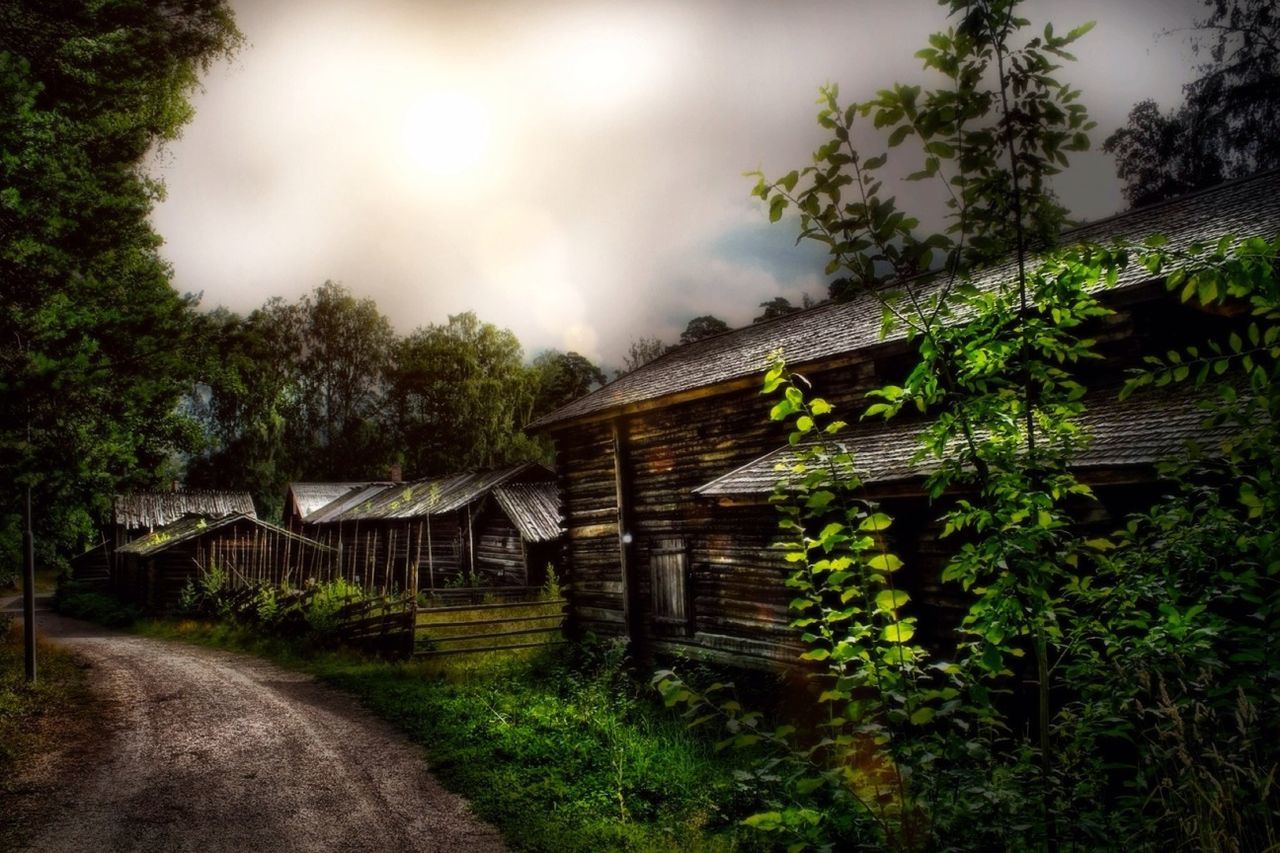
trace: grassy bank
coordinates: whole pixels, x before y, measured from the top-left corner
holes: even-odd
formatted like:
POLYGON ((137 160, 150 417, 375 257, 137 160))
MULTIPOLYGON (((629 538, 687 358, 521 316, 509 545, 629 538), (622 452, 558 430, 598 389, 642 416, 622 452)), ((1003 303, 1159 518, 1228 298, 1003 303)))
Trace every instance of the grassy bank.
MULTIPOLYGON (((85 724, 85 712, 90 703, 84 671, 66 651, 43 643, 38 646, 38 682, 32 686, 25 681, 23 645, 21 627, 6 620, 0 627, 0 801, 21 795, 29 782, 24 775, 38 757, 45 756, 75 737, 75 733, 85 724)), ((22 809, 0 808, 0 849, 13 849, 19 846, 25 834, 22 809)))
POLYGON ((153 637, 185 640, 258 654, 310 673, 358 697, 371 711, 392 722, 427 749, 434 772, 448 787, 469 798, 479 816, 499 826, 512 846, 530 850, 713 850, 750 849, 748 833, 738 822, 753 809, 739 794, 730 755, 719 753, 651 699, 647 687, 636 685, 622 670, 616 649, 605 645, 537 652, 524 656, 465 656, 430 662, 391 663, 311 648, 302 642, 267 638, 235 625, 197 621, 148 620, 135 623, 135 630, 153 637))

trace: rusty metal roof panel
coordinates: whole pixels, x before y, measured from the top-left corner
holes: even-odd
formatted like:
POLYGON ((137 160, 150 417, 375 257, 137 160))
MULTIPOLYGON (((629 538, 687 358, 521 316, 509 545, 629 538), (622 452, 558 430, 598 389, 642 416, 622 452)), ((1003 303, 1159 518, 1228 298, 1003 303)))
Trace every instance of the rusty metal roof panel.
POLYGON ((553 541, 562 535, 561 523, 562 519, 558 489, 554 482, 534 482, 530 483, 512 483, 494 488, 493 493, 495 501, 520 532, 524 540, 536 542, 553 541))
MULTIPOLYGON (((675 394, 750 376, 765 371, 771 353, 780 349, 793 367, 844 355, 905 337, 902 328, 882 338, 882 306, 876 295, 864 293, 846 302, 827 304, 681 346, 597 390, 537 419, 530 427, 545 428, 675 394)), ((1169 250, 1185 249, 1193 243, 1227 234, 1275 236, 1280 230, 1280 170, 1275 170, 1085 225, 1063 234, 1062 245, 1139 241, 1158 233, 1167 237, 1169 250)), ((995 287, 1012 276, 1016 265, 1007 263, 982 270, 972 278, 977 287, 995 287)), ((1151 278, 1140 265, 1134 263, 1119 277, 1116 288, 1135 287, 1151 278)), ((900 292, 911 290, 922 296, 939 287, 934 280, 924 277, 892 288, 900 292)))
POLYGON ((113 501, 113 516, 115 523, 131 530, 146 528, 152 529, 170 524, 188 515, 197 515, 209 518, 217 518, 242 513, 256 518, 256 513, 252 498, 247 491, 183 490, 164 492, 139 492, 116 495, 113 501))

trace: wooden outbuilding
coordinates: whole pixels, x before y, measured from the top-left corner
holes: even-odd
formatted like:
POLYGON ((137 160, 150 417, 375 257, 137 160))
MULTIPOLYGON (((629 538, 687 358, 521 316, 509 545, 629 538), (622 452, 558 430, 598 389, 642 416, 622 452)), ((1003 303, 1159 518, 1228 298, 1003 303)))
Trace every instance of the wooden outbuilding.
POLYGON ((326 580, 326 546, 242 512, 211 519, 200 515, 191 514, 133 540, 117 549, 117 559, 111 582, 112 590, 120 597, 150 610, 170 610, 177 606, 183 586, 214 569, 224 573, 228 587, 240 588, 262 584, 300 588, 309 580, 326 580))
POLYGON ((70 560, 73 577, 79 582, 101 585, 111 584, 113 572, 118 562, 117 550, 126 544, 186 517, 197 517, 209 520, 235 515, 257 516, 251 495, 246 491, 204 490, 183 490, 176 487, 172 490, 124 493, 113 496, 111 520, 98 544, 70 560))
POLYGON ((548 569, 558 562, 561 535, 559 505, 554 474, 543 465, 529 463, 497 469, 473 471, 403 483, 359 483, 301 518, 300 531, 332 548, 338 574, 368 589, 386 592, 437 589, 449 584, 493 586, 539 586, 545 581, 548 569))
MULTIPOLYGON (((866 409, 866 391, 900 382, 916 356, 901 331, 881 337, 882 304, 871 294, 863 294, 847 302, 828 304, 682 346, 533 423, 554 439, 565 532, 565 564, 571 620, 582 630, 627 637, 640 648, 753 666, 794 661, 799 640, 789 625, 786 565, 770 546, 777 538, 777 513, 765 502, 779 476, 773 466, 787 455, 785 427, 768 419, 769 404, 759 393, 770 356, 776 350, 852 423, 866 409)), ((1097 524, 1122 513, 1152 491, 1155 459, 1179 451, 1188 440, 1214 441, 1200 430, 1201 417, 1191 400, 1173 395, 1136 395, 1126 404, 1115 403, 1116 385, 1143 356, 1191 343, 1190 336, 1224 333, 1237 322, 1182 303, 1135 263, 1103 297, 1116 312, 1091 331, 1106 358, 1090 367, 1087 423, 1096 440, 1077 464, 1102 497, 1097 524)), ((931 525, 940 510, 929 505, 920 488, 923 472, 908 465, 920 424, 897 419, 889 424, 863 422, 843 437, 859 463, 869 497, 880 498, 895 518, 896 548, 914 569, 903 570, 921 608, 921 629, 944 631, 956 618, 959 590, 942 587, 939 571, 947 556, 931 525)), ((1239 236, 1280 234, 1280 172, 1271 172, 1084 226, 1064 235, 1063 243, 1136 242, 1160 232, 1174 250, 1229 233, 1239 236)), ((978 287, 994 287, 1013 274, 1008 264, 976 276, 978 287)), ((904 286, 924 295, 937 285, 923 277, 904 286)))
POLYGON ((170 491, 136 492, 116 495, 113 502, 110 540, 116 548, 185 517, 192 516, 214 519, 232 515, 257 516, 251 495, 246 491, 184 490, 176 488, 170 491))

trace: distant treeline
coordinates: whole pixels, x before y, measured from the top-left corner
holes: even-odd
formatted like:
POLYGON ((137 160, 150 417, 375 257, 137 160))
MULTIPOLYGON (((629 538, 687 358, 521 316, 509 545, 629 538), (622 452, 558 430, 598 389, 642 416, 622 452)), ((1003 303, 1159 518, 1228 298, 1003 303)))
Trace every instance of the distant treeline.
POLYGON ((185 463, 188 485, 248 488, 266 514, 278 513, 288 481, 381 478, 396 463, 410 477, 442 474, 468 467, 547 459, 547 445, 523 433, 526 423, 605 382, 604 372, 580 354, 545 351, 527 364, 517 337, 466 312, 399 337, 371 299, 356 299, 342 286, 329 281, 294 303, 275 298, 243 317, 221 309, 193 317, 195 383, 179 409, 195 429, 195 442, 185 463))

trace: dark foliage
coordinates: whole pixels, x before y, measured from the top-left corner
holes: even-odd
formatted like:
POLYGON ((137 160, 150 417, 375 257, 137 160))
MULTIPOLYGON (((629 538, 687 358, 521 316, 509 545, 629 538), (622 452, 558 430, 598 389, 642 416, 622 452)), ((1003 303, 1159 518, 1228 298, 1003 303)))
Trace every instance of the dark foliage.
MULTIPOLYGON (((240 38, 224 0, 22 3, 0 2, 0 87, 6 101, 0 117, 0 301, 0 462, 12 485, 33 487, 40 558, 45 563, 90 534, 92 516, 114 490, 164 480, 170 456, 194 442, 190 422, 175 405, 192 380, 190 300, 173 291, 148 215, 162 188, 140 171, 143 157, 155 146, 175 137, 192 113, 187 98, 202 67, 233 50, 240 38)), ((9 487, 0 498, 0 572, 16 564, 21 490, 9 487)))
POLYGON ((1200 67, 1201 76, 1184 88, 1185 103, 1166 114, 1150 99, 1133 107, 1128 123, 1105 140, 1104 150, 1116 156, 1118 175, 1123 182, 1126 199, 1134 206, 1152 203, 1232 178, 1280 166, 1280 12, 1271 0, 1206 0, 1207 16, 1198 22, 1192 38, 1193 51, 1207 53, 1210 60, 1200 67))
POLYGON ((690 320, 679 338, 679 344, 686 344, 728 331, 729 327, 724 321, 711 315, 703 315, 690 320))

